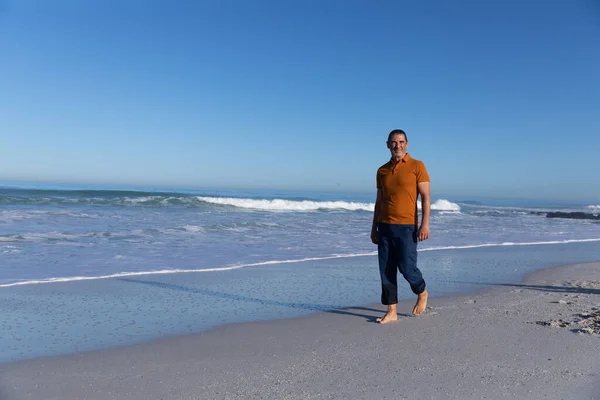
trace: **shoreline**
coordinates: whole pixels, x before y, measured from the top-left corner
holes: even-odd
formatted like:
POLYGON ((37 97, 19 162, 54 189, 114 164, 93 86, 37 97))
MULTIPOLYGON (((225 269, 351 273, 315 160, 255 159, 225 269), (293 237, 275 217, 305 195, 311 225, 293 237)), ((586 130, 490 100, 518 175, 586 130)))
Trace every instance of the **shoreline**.
POLYGON ((573 333, 594 318, 581 315, 600 314, 600 262, 546 268, 528 273, 519 284, 490 284, 473 292, 431 297, 427 312, 421 317, 408 317, 415 300, 401 301, 398 306, 400 322, 381 326, 372 322, 385 310, 380 304, 319 312, 297 318, 227 324, 204 332, 163 338, 144 343, 80 353, 36 358, 0 364, 0 399, 43 398, 83 398, 90 399, 121 398, 141 399, 236 398, 387 398, 495 398, 507 395, 535 399, 548 395, 552 398, 587 399, 600 398, 600 362, 592 355, 600 353, 600 337, 596 334, 573 333))
MULTIPOLYGON (((0 363, 85 352, 150 342, 158 339, 205 332, 229 324, 301 317, 323 311, 378 303, 380 286, 376 256, 356 258, 308 261, 297 267, 286 264, 278 264, 205 274, 189 273, 32 285, 4 288, 0 290, 1 308, 4 317, 0 324, 0 330, 5 332, 1 341, 4 350, 0 355, 0 363)), ((559 265, 598 261, 598 243, 571 243, 552 246, 548 249, 542 246, 527 246, 516 249, 501 247, 426 252, 420 259, 432 297, 454 296, 475 291, 497 282, 517 283, 530 272, 559 265)), ((411 291, 401 290, 401 299, 413 299, 411 291)))
MULTIPOLYGON (((293 259, 271 260, 206 268, 188 269, 161 269, 142 271, 117 272, 106 275, 86 276, 68 276, 37 278, 23 278, 12 281, 0 280, 0 288, 26 287, 30 285, 49 284, 78 283, 89 281, 98 281, 114 279, 156 276, 164 276, 180 274, 192 274, 229 271, 252 267, 260 267, 276 265, 297 264, 319 261, 329 261, 371 257, 377 257, 377 250, 369 252, 334 255, 326 255, 293 259)), ((457 245, 434 247, 427 247, 418 249, 418 253, 425 253, 435 251, 448 251, 499 248, 504 248, 516 246, 535 246, 600 243, 600 238, 588 238, 586 239, 573 239, 510 243, 489 243, 465 245, 457 245)))

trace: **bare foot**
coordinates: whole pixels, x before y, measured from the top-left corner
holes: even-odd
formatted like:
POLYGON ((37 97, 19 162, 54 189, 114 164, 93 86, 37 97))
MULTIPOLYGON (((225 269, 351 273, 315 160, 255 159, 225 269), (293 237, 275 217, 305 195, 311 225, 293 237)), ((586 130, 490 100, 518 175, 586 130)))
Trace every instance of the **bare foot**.
POLYGON ((388 313, 385 314, 384 317, 378 318, 376 320, 378 323, 383 324, 384 324, 397 321, 398 319, 397 313, 394 312, 393 314, 388 312, 388 313))
POLYGON ((427 305, 428 293, 426 290, 418 295, 418 298, 416 303, 413 309, 413 315, 419 316, 422 315, 425 310, 427 305))

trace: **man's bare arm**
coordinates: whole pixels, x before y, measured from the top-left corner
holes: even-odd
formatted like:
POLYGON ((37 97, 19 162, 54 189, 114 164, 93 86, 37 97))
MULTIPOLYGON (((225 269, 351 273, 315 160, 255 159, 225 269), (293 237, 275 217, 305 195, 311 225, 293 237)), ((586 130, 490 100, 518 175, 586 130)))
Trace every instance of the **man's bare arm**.
POLYGON ((419 241, 428 240, 430 231, 429 229, 430 209, 431 206, 430 203, 430 182, 421 182, 417 184, 418 191, 421 198, 422 210, 422 214, 421 225, 419 229, 418 235, 419 241))
POLYGON ((374 244, 377 244, 377 221, 379 217, 381 202, 382 197, 382 193, 381 189, 377 189, 377 194, 374 211, 373 221, 371 233, 371 239, 374 244))

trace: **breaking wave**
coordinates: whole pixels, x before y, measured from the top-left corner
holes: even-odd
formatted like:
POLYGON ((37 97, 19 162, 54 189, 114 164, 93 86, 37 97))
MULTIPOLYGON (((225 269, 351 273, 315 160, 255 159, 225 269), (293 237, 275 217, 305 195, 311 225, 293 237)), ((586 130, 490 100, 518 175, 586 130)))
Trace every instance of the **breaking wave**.
MULTIPOLYGON (((117 191, 95 191, 91 190, 77 191, 37 190, 6 190, 0 190, 0 204, 7 205, 70 205, 119 206, 139 206, 162 207, 169 206, 200 207, 208 205, 226 206, 244 209, 271 211, 290 211, 303 212, 325 210, 360 211, 373 212, 375 203, 369 202, 360 202, 337 200, 296 200, 276 198, 239 198, 233 197, 199 196, 181 193, 117 191)), ((439 199, 431 205, 432 210, 451 212, 460 212, 460 206, 445 199, 439 199)), ((85 217, 85 213, 80 215, 70 215, 85 217)))
POLYGON ((212 204, 231 206, 239 208, 272 211, 306 211, 329 210, 369 211, 373 211, 374 207, 374 203, 347 202, 345 201, 311 201, 307 200, 299 201, 279 199, 275 199, 271 200, 263 199, 235 198, 207 197, 196 197, 200 201, 212 204))
MULTIPOLYGON (((200 196, 196 198, 203 202, 219 205, 248 209, 272 211, 306 211, 329 210, 368 211, 373 211, 376 203, 369 203, 338 201, 311 201, 307 200, 299 201, 294 200, 274 199, 270 200, 266 199, 235 198, 213 197, 204 197, 200 196)), ((459 205, 444 199, 439 199, 431 205, 431 210, 459 212, 461 209, 459 205)), ((417 207, 422 208, 419 202, 417 207)))

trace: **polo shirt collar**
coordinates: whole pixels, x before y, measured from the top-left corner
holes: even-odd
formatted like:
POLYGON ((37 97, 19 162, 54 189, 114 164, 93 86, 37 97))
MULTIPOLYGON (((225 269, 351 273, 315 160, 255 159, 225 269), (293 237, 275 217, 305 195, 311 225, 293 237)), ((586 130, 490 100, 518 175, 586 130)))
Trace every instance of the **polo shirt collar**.
POLYGON ((398 162, 394 162, 393 158, 392 160, 391 158, 389 162, 388 161, 388 165, 393 166, 397 164, 397 163, 404 162, 402 163, 408 162, 411 158, 409 153, 406 153, 404 157, 400 160, 398 162))

